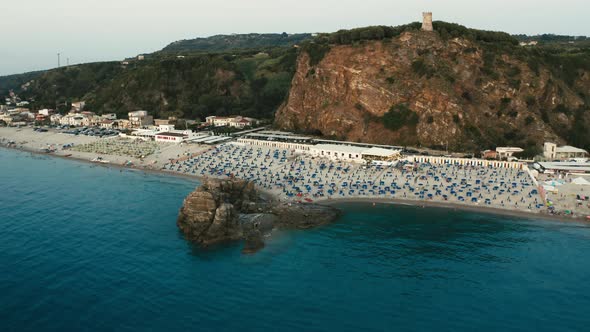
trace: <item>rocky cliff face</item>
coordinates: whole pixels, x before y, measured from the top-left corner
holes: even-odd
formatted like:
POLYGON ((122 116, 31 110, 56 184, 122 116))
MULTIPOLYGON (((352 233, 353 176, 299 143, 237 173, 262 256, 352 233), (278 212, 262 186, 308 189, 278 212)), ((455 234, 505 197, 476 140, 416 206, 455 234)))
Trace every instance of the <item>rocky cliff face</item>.
POLYGON ((243 238, 243 229, 239 222, 239 212, 253 212, 262 207, 257 207, 258 195, 252 183, 238 180, 234 181, 219 181, 209 180, 185 198, 176 224, 189 239, 205 245, 228 240, 235 240, 243 238))
POLYGON ((277 227, 289 228, 310 228, 333 221, 338 215, 338 211, 330 207, 312 204, 296 205, 291 206, 277 204, 270 199, 263 199, 253 183, 245 180, 219 180, 209 179, 185 198, 177 220, 177 225, 187 239, 205 246, 221 242, 245 240, 245 246, 243 252, 248 253, 255 252, 264 246, 264 236, 277 227))
POLYGON ((545 139, 563 143, 569 138, 576 121, 590 129, 590 118, 584 92, 590 91, 590 72, 576 71, 574 81, 567 83, 555 76, 550 69, 537 63, 517 52, 492 52, 476 42, 464 38, 444 39, 436 32, 411 31, 394 38, 380 41, 365 41, 357 45, 333 45, 317 65, 310 65, 310 55, 304 51, 298 56, 297 67, 288 98, 276 114, 276 125, 282 129, 313 132, 335 138, 362 142, 439 147, 448 146, 455 149, 476 149, 506 144, 525 146, 540 145, 545 139), (417 121, 409 121, 391 129, 385 125, 384 117, 392 107, 400 109, 402 104, 417 115, 417 121))

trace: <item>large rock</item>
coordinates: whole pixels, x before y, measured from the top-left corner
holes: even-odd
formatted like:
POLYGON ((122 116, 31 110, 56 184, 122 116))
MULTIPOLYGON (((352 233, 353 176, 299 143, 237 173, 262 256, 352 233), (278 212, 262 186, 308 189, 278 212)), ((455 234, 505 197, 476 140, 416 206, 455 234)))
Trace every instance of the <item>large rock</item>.
POLYGON ((187 239, 205 246, 220 242, 244 240, 244 253, 252 253, 264 247, 264 238, 276 227, 299 228, 308 228, 331 222, 338 216, 338 210, 331 207, 312 204, 277 205, 262 198, 252 182, 233 180, 205 180, 203 184, 187 196, 179 213, 177 224, 187 239))
POLYGON ((190 240, 206 245, 229 240, 236 240, 242 238, 242 229, 238 219, 241 206, 251 206, 250 198, 255 197, 256 193, 255 187, 246 181, 238 180, 205 180, 203 184, 185 198, 177 220, 177 225, 184 234, 190 240))
POLYGON ((401 145, 441 147, 446 146, 460 151, 486 147, 502 138, 509 144, 525 144, 548 141, 563 142, 578 121, 590 125, 590 115, 573 112, 584 105, 585 92, 590 90, 590 72, 580 70, 573 84, 567 84, 548 66, 540 64, 537 70, 532 69, 528 62, 518 56, 521 52, 503 54, 491 51, 479 43, 462 37, 446 40, 437 33, 415 31, 382 41, 367 41, 353 45, 332 45, 319 63, 313 63, 309 54, 302 50, 297 60, 297 67, 286 102, 279 108, 275 116, 275 124, 281 129, 312 132, 349 141, 401 145), (397 130, 388 130, 380 119, 394 106, 405 105, 419 118, 417 123, 409 121, 397 130), (558 112, 558 108, 571 111, 558 112))

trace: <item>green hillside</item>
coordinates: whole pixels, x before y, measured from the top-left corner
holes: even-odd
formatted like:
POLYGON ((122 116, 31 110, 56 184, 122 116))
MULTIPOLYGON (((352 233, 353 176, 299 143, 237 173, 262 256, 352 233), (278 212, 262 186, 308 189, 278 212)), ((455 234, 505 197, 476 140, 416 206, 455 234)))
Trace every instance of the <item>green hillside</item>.
POLYGON ((33 72, 29 72, 21 74, 17 74, 4 76, 0 76, 0 97, 3 97, 7 95, 11 89, 20 89, 21 85, 26 83, 42 74, 45 71, 35 71, 33 72))
POLYGON ((165 47, 161 52, 170 53, 195 52, 223 52, 233 50, 245 50, 260 49, 276 47, 287 47, 292 46, 312 37, 310 33, 294 34, 262 34, 252 33, 250 34, 216 35, 210 37, 176 41, 165 47))
POLYGON ((66 67, 49 71, 36 78, 27 90, 18 92, 20 96, 31 101, 34 108, 55 107, 56 104, 65 111, 69 103, 81 99, 87 101, 87 108, 98 113, 107 113, 114 112, 120 115, 126 114, 129 110, 145 109, 157 117, 176 116, 190 118, 201 118, 214 114, 220 115, 239 114, 252 117, 271 118, 275 110, 284 99, 289 89, 297 54, 295 48, 283 48, 262 52, 254 51, 228 54, 224 53, 187 55, 183 58, 159 54, 151 56, 142 61, 130 61, 127 65, 117 62, 96 63, 66 67))

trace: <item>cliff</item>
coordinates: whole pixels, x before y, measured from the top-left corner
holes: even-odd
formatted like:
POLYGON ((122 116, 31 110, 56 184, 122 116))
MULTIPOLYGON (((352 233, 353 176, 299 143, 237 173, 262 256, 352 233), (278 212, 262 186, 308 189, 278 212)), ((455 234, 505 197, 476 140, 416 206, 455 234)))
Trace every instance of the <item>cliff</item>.
POLYGON ((222 242, 245 240, 243 253, 252 253, 264 247, 264 237, 276 228, 298 228, 303 229, 313 227, 331 222, 337 218, 339 212, 334 208, 315 204, 287 205, 280 205, 270 199, 264 199, 252 182, 237 179, 227 180, 208 179, 199 187, 185 198, 177 220, 177 225, 186 238, 201 245, 206 246, 222 242))
POLYGON ((343 43, 334 41, 346 39, 347 35, 329 36, 330 43, 318 41, 300 52, 287 101, 280 107, 275 117, 275 125, 282 129, 313 133, 344 140, 387 144, 444 147, 459 150, 475 150, 504 145, 524 146, 531 154, 537 153, 540 146, 545 140, 571 143, 590 149, 590 140, 586 133, 590 131, 590 71, 587 52, 562 54, 522 48, 507 35, 470 30, 460 27, 459 32, 445 30, 447 26, 435 22, 435 32, 406 29, 394 37, 343 43))

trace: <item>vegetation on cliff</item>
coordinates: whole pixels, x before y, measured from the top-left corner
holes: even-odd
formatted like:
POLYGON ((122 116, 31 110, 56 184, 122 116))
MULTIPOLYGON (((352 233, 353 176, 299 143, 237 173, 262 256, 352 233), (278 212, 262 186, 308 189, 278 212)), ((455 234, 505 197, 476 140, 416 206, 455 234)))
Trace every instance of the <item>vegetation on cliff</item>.
POLYGON ((419 120, 418 116, 415 112, 411 110, 404 104, 400 104, 398 105, 392 106, 390 110, 381 117, 380 119, 386 128, 393 131, 398 130, 405 126, 410 127, 414 127, 418 124, 419 120))
POLYGON ((321 132, 325 136, 357 141, 407 145, 415 144, 437 148, 448 146, 452 149, 473 151, 505 145, 523 146, 529 155, 534 155, 546 139, 590 149, 590 78, 590 49, 579 43, 574 47, 551 43, 541 47, 523 47, 518 44, 520 39, 505 33, 470 29, 452 23, 434 22, 434 32, 422 32, 418 23, 397 27, 370 27, 325 34, 303 44, 289 99, 277 114, 277 125, 282 128, 321 132))

